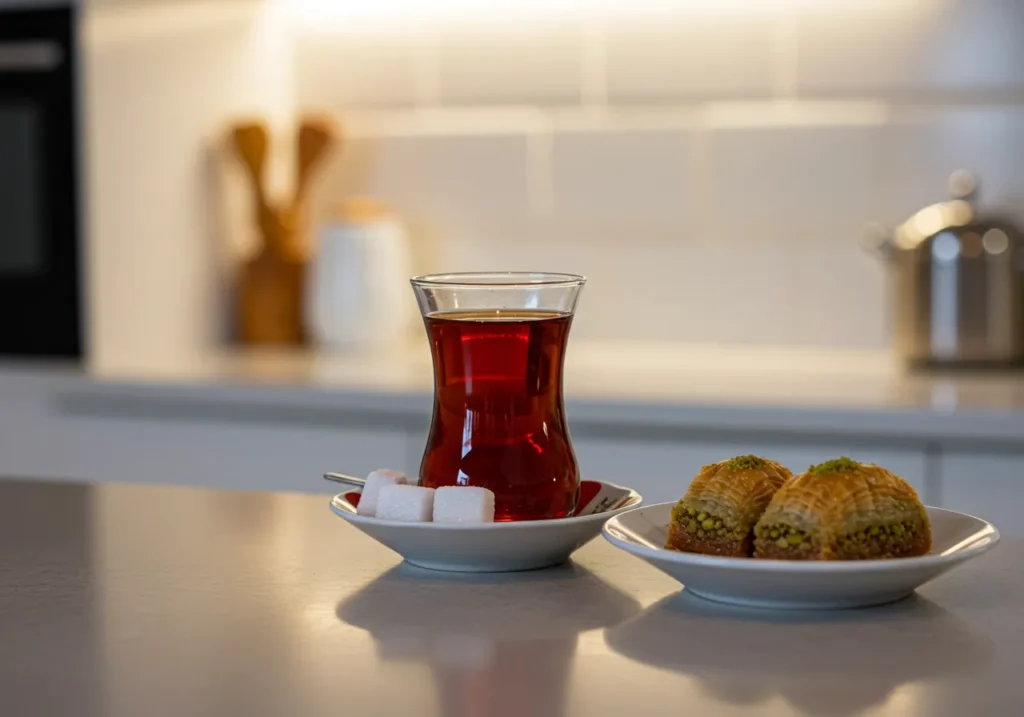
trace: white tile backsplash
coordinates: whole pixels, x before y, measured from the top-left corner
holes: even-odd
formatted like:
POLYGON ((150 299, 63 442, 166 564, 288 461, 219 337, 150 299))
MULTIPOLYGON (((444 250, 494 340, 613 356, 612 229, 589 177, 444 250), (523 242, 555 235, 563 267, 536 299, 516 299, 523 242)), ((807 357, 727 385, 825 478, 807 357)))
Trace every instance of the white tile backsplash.
POLYGON ((857 242, 833 242, 826 239, 802 244, 788 255, 793 293, 787 322, 799 328, 798 342, 803 344, 850 348, 881 348, 888 345, 890 326, 890 266, 857 242))
POLYGON ((877 347, 885 345, 887 334, 885 267, 855 245, 838 247, 828 242, 801 245, 799 253, 780 251, 776 244, 730 242, 658 228, 630 229, 542 220, 478 222, 435 227, 444 238, 417 271, 532 270, 579 272, 589 277, 574 325, 574 336, 595 340, 659 340, 679 342, 718 342, 744 344, 796 344, 835 347, 877 347))
MULTIPOLYGON (((926 204, 945 198, 947 175, 961 166, 979 173, 982 203, 1024 217, 1024 4, 1013 0, 894 0, 853 3, 789 3, 785 9, 739 12, 739 4, 684 6, 656 13, 626 12, 536 23, 441 28, 435 37, 437 106, 392 111, 385 121, 364 118, 325 194, 366 190, 393 201, 419 233, 423 270, 509 268, 576 270, 591 276, 575 331, 588 338, 656 339, 878 348, 889 342, 889 269, 862 248, 868 223, 892 225, 926 204)), ((332 94, 325 75, 311 74, 299 97, 332 94)), ((407 79, 379 92, 396 91, 406 103, 411 94, 407 79)))
POLYGON ((419 101, 420 93, 418 62, 421 58, 419 38, 404 33, 396 36, 364 36, 349 32, 341 36, 308 30, 294 37, 294 72, 297 104, 301 109, 345 111, 353 108, 409 106, 419 101))
POLYGON ((612 223, 622 226, 641 226, 653 224, 688 225, 694 221, 694 209, 691 202, 692 160, 692 131, 637 131, 557 132, 552 139, 553 208, 556 216, 570 221, 612 223))
POLYGON ((611 103, 658 103, 708 98, 768 96, 772 91, 775 74, 777 20, 756 15, 749 17, 737 14, 713 14, 706 16, 680 13, 656 19, 640 17, 609 22, 606 31, 607 92, 611 103))
POLYGON ((369 194, 388 202, 395 210, 418 221, 443 223, 475 216, 521 218, 531 213, 527 147, 528 138, 524 135, 452 135, 433 134, 416 136, 391 136, 351 138, 326 169, 317 189, 319 197, 339 197, 348 194, 369 194))
POLYGON ((653 236, 636 239, 609 256, 605 274, 609 282, 600 315, 606 319, 597 338, 614 339, 619 334, 631 340, 663 339, 673 341, 697 341, 741 343, 781 343, 794 338, 787 333, 793 324, 785 319, 790 293, 785 257, 765 246, 731 244, 713 239, 653 236))
MULTIPOLYGON (((865 224, 875 220, 890 226, 946 194, 947 174, 962 167, 979 173, 982 204, 1024 217, 1024 0, 864 0, 860 1, 757 3, 758 12, 740 12, 745 3, 671 3, 673 11, 583 15, 430 25, 406 22, 364 33, 326 23, 291 28, 273 21, 227 33, 140 44, 137 54, 95 54, 89 79, 107 102, 89 142, 102 149, 104 183, 93 182, 91 232, 102 253, 116 246, 121 260, 93 271, 102 334, 130 336, 159 321, 166 344, 187 340, 191 314, 214 290, 220 265, 205 258, 211 242, 197 230, 208 192, 182 193, 200 173, 188 154, 217 134, 226 112, 290 113, 292 107, 336 113, 346 138, 313 187, 312 214, 321 219, 343 195, 372 193, 398 210, 413 233, 417 270, 536 269, 579 271, 590 276, 574 331, 585 338, 808 345, 875 348, 888 343, 888 269, 860 247, 865 224), (257 34, 288 33, 291 55, 256 52, 257 34), (124 119, 124 98, 150 108, 148 124, 124 119), (146 322, 111 307, 138 307, 146 322), (119 272, 128 263, 145 268, 126 277, 119 272)), ((155 38, 166 22, 161 14, 145 26, 155 38)), ((123 22, 107 29, 122 44, 123 22)))
POLYGON ((879 200, 878 173, 879 129, 874 127, 835 127, 778 127, 725 129, 709 132, 709 223, 723 240, 791 246, 798 252, 800 243, 810 241, 855 242, 877 208, 879 200))
POLYGON ((830 4, 812 5, 799 14, 797 36, 800 92, 826 95, 865 94, 911 97, 941 96, 1024 97, 1024 4, 1018 0, 903 0, 899 2, 851 4, 845 11, 830 4))
POLYGON ((580 102, 583 53, 583 34, 580 24, 568 23, 545 23, 508 27, 469 25, 441 32, 436 41, 441 102, 454 105, 505 104, 571 104, 580 102))

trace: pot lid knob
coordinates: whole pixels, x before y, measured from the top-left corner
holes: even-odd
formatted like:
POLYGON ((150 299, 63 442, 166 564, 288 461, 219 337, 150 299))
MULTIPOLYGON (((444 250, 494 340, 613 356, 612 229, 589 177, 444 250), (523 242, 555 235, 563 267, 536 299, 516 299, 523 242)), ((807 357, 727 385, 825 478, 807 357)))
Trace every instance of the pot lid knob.
POLYGON ((960 169, 951 174, 948 181, 950 195, 955 199, 973 202, 976 198, 979 188, 979 184, 975 175, 968 170, 960 169))

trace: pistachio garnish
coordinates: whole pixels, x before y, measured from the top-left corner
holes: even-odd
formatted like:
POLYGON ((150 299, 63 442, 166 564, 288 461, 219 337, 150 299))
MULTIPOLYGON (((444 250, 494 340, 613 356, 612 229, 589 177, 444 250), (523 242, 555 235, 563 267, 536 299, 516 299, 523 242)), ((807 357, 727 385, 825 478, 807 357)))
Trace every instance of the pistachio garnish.
POLYGON ((769 461, 761 457, 753 455, 742 455, 731 459, 726 463, 730 469, 737 471, 764 467, 769 461))
POLYGON ((836 473, 853 471, 861 467, 861 463, 853 460, 848 457, 844 456, 839 458, 830 460, 811 466, 807 471, 810 475, 819 476, 836 473))

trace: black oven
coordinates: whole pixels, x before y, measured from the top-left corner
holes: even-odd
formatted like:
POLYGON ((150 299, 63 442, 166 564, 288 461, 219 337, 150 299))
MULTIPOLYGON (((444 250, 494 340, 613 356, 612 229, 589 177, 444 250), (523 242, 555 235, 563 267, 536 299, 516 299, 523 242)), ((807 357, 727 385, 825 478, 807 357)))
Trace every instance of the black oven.
POLYGON ((80 224, 78 194, 76 75, 76 11, 72 8, 0 9, 0 355, 80 356, 82 352, 82 309, 80 279, 80 224))

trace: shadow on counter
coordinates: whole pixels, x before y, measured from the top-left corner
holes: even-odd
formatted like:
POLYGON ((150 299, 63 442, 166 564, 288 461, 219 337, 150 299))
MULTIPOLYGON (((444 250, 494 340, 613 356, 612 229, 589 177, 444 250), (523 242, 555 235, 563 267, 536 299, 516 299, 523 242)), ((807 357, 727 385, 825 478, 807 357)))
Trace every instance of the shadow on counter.
POLYGON ((607 646, 626 657, 657 668, 675 671, 696 679, 709 697, 731 705, 756 705, 778 695, 799 712, 811 715, 850 715, 884 704, 898 687, 907 683, 977 671, 993 659, 993 645, 943 608, 917 595, 889 605, 865 610, 792 612, 740 608, 718 604, 681 592, 659 601, 636 617, 605 632, 607 646))

